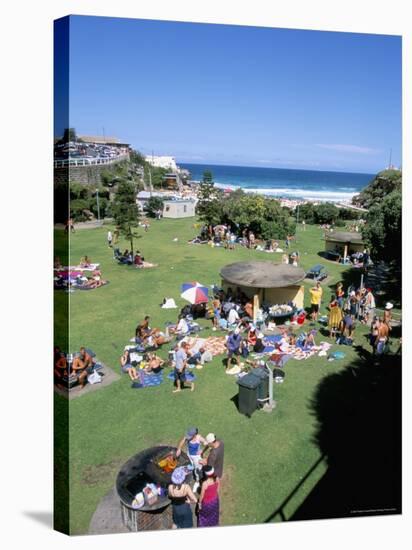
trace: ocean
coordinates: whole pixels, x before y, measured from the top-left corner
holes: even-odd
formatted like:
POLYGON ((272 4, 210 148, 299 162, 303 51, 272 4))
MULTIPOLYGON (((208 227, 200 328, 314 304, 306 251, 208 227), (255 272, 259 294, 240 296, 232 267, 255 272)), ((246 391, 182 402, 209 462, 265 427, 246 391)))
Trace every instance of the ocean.
POLYGON ((306 200, 326 202, 345 202, 350 201, 352 197, 358 193, 374 178, 375 174, 286 169, 257 167, 190 164, 186 163, 178 163, 180 167, 189 170, 193 181, 201 181, 204 170, 211 170, 216 186, 231 189, 241 188, 245 191, 295 200, 306 200))

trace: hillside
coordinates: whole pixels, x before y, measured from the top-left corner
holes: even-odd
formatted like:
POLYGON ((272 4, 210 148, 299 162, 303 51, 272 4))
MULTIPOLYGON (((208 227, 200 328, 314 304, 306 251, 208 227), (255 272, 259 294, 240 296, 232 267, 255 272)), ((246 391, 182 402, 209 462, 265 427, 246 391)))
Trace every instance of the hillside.
POLYGON ((368 208, 379 203, 388 195, 393 191, 397 191, 401 192, 402 188, 402 171, 398 170, 384 170, 376 175, 376 176, 361 193, 353 197, 352 203, 357 206, 369 209, 368 208))

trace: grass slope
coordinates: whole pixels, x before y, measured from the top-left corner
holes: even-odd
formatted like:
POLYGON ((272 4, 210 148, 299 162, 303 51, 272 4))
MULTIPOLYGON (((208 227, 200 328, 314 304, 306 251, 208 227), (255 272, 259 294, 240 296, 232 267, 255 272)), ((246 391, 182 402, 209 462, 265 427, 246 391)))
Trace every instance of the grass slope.
MULTIPOLYGON (((197 373, 196 392, 187 391, 172 395, 172 382, 165 380, 161 386, 139 390, 131 389, 129 379, 126 375, 110 386, 70 402, 70 527, 73 534, 86 533, 93 513, 100 500, 114 484, 118 469, 131 455, 148 446, 159 443, 176 444, 188 426, 198 426, 203 436, 212 431, 225 441, 225 470, 227 478, 223 488, 221 523, 225 525, 263 522, 293 490, 321 454, 314 441, 316 421, 310 407, 310 400, 320 381, 329 373, 344 369, 356 356, 356 350, 345 347, 346 357, 343 361, 327 362, 325 358, 314 357, 306 361, 290 361, 286 366, 285 384, 274 386, 277 408, 270 414, 256 412, 250 419, 239 414, 232 399, 237 393, 238 388, 233 378, 225 374, 220 357, 197 373)), ((147 314, 152 315, 152 326, 163 327, 166 321, 175 319, 178 310, 162 310, 159 305, 164 297, 174 297, 178 306, 185 305, 180 298, 180 283, 189 280, 197 280, 207 285, 220 282, 219 269, 232 261, 251 259, 279 261, 281 254, 268 254, 239 248, 234 251, 186 244, 194 236, 193 220, 154 220, 149 231, 141 235, 136 244, 147 260, 160 264, 156 269, 138 270, 116 264, 106 243, 106 234, 108 227, 77 232, 71 236, 70 264, 77 264, 81 256, 87 253, 93 262, 99 262, 104 276, 111 284, 97 290, 70 294, 70 350, 77 350, 82 344, 91 347, 102 361, 114 369, 119 369, 119 358, 137 323, 147 314)), ((300 250, 302 267, 308 268, 320 261, 327 265, 330 276, 324 289, 326 304, 332 287, 342 278, 345 267, 320 260, 318 253, 324 247, 320 228, 307 226, 306 231, 300 231, 295 249, 300 250)), ((321 464, 295 495, 284 511, 289 518, 324 473, 326 466, 321 464)), ((56 304, 64 300, 63 293, 56 292, 56 304)), ((364 329, 360 329, 357 338, 362 342, 364 329)), ((121 249, 128 247, 128 243, 120 242, 121 249)), ((62 403, 57 396, 57 412, 62 403)), ((56 244, 62 236, 56 233, 56 244)), ((209 329, 203 334, 214 334, 209 329)))

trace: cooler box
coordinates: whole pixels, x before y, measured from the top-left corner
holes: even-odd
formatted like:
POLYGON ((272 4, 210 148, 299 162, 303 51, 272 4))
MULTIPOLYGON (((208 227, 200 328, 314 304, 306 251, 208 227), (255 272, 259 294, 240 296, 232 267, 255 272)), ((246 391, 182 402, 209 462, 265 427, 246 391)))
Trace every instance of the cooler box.
POLYGON ((250 416, 258 407, 258 403, 259 387, 261 383, 261 379, 251 373, 249 373, 238 380, 237 382, 239 386, 238 403, 238 408, 240 413, 250 416))

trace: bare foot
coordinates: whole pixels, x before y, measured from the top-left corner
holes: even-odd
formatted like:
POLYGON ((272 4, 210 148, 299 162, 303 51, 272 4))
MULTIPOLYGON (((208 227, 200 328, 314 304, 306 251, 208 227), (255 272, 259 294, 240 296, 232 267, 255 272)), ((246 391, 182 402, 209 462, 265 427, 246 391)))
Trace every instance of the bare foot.
POLYGON ((176 393, 181 391, 181 389, 175 389, 175 391, 174 389, 172 393, 176 393))
POLYGON ((194 391, 194 384, 192 384, 191 387, 191 391, 194 391))

